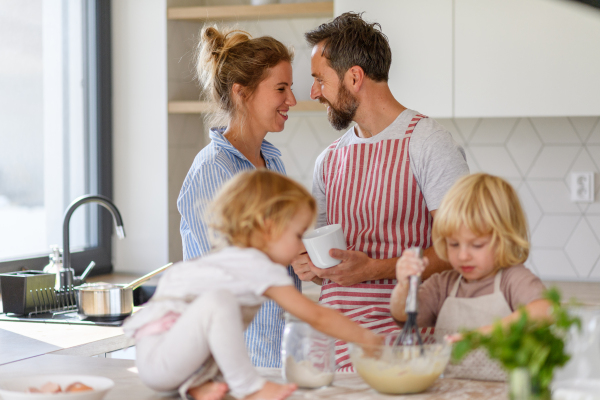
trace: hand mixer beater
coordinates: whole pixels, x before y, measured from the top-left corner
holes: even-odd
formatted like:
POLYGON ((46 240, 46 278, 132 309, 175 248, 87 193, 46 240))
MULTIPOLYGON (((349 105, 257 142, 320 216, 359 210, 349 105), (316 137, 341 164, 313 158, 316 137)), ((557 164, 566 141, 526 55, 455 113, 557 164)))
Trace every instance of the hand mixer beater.
MULTIPOLYGON (((420 355, 424 354, 423 342, 417 324, 418 303, 417 296, 418 288, 421 282, 420 276, 416 275, 409 276, 409 288, 406 301, 405 310, 407 317, 402 330, 393 343, 393 349, 395 350, 398 345, 405 346, 414 346, 418 344, 420 347, 420 355)), ((407 250, 412 251, 421 259, 423 253, 421 247, 412 247, 407 250)))

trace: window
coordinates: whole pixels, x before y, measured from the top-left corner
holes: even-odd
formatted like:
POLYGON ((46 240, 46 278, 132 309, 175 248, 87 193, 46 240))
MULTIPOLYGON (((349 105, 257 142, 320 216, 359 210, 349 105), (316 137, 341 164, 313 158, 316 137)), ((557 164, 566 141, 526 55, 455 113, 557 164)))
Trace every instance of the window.
MULTIPOLYGON (((22 269, 40 269, 47 264, 51 245, 62 247, 63 216, 69 204, 83 194, 101 194, 112 198, 111 181, 110 43, 110 1, 103 0, 0 0, 0 272, 22 269)), ((111 270, 110 241, 112 220, 110 214, 96 205, 88 204, 77 209, 70 222, 71 265, 79 273, 93 260, 96 264, 95 272, 107 272, 111 270)))

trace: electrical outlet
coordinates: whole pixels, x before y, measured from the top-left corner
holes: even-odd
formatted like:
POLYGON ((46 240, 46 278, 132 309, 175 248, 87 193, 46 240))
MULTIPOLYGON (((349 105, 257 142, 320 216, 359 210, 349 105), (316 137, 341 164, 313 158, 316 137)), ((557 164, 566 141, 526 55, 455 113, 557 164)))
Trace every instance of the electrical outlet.
POLYGON ((594 172, 571 172, 571 202, 594 202, 594 172))

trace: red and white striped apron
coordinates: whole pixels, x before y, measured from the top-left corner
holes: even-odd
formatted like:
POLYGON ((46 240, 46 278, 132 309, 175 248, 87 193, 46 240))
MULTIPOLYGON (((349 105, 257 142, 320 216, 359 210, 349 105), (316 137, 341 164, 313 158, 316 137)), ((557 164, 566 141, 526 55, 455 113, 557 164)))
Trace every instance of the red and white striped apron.
MULTIPOLYGON (((342 224, 348 248, 366 253, 372 259, 387 259, 401 256, 403 249, 413 246, 430 247, 432 219, 410 165, 408 148, 412 132, 419 121, 427 116, 418 114, 411 121, 404 135, 397 139, 384 140, 371 144, 356 144, 336 149, 338 141, 333 143, 324 161, 322 173, 325 185, 327 224, 342 224)), ((339 311, 365 327, 382 334, 398 331, 398 327, 391 316, 389 302, 396 280, 386 279, 365 282, 347 287, 325 280, 321 289, 320 302, 339 311)), ((336 362, 338 369, 351 367, 347 345, 342 341, 336 341, 336 362)))

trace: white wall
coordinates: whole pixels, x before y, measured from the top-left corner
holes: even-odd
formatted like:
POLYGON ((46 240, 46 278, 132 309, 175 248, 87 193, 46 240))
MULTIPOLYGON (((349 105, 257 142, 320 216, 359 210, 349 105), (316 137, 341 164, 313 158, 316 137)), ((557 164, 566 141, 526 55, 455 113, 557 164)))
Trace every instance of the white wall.
POLYGON ((166 57, 166 0, 120 0, 112 2, 112 61, 113 95, 113 178, 114 200, 122 215, 127 236, 124 240, 113 240, 113 264, 116 272, 146 273, 168 262, 167 155, 167 80, 166 57))

